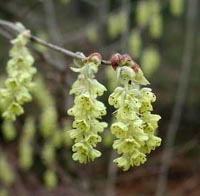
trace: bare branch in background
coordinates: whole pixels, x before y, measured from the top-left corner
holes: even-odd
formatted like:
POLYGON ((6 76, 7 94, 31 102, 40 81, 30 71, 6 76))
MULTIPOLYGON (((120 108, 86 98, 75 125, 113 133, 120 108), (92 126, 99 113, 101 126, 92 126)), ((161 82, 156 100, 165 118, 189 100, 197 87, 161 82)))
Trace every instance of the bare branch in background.
POLYGON ((8 32, 2 27, 1 29, 0 27, 0 34, 7 39, 10 39, 8 40, 12 39, 12 37, 10 33, 8 32))
POLYGON ((175 106, 174 106, 171 118, 165 141, 165 145, 162 162, 160 174, 158 181, 156 193, 156 196, 162 196, 166 195, 168 173, 170 165, 170 162, 173 156, 173 148, 175 140, 175 139, 179 126, 183 109, 184 102, 185 102, 189 79, 191 69, 192 57, 194 46, 194 39, 196 28, 196 17, 198 10, 198 0, 191 0, 188 4, 187 23, 186 28, 185 43, 182 62, 182 66, 179 80, 177 93, 176 97, 175 106))
POLYGON ((130 16, 131 12, 130 7, 131 9, 131 4, 130 0, 126 0, 122 2, 122 10, 124 11, 126 20, 126 27, 123 32, 122 34, 121 41, 121 51, 122 53, 126 53, 127 51, 128 42, 130 30, 129 27, 130 29, 130 16))
MULTIPOLYGON (((69 56, 73 58, 79 59, 83 59, 83 57, 74 52, 71 51, 54 44, 47 42, 31 34, 30 37, 31 35, 31 41, 35 42, 46 47, 63 54, 67 56, 69 56)), ((19 33, 21 32, 18 27, 17 27, 15 23, 10 22, 3 20, 0 19, 0 26, 6 27, 7 28, 13 31, 14 34, 19 33)), ((106 60, 102 60, 101 63, 104 65, 111 65, 111 62, 106 60)))
MULTIPOLYGON (((59 26, 58 26, 56 18, 54 2, 51 0, 44 0, 43 6, 44 4, 44 10, 47 27, 47 32, 49 35, 51 40, 55 43, 61 45, 61 43, 63 39, 61 34, 59 30, 59 26)), ((46 51, 50 54, 49 55, 53 60, 53 61, 57 62, 57 64, 58 68, 64 70, 65 66, 65 61, 64 57, 60 54, 59 53, 55 53, 52 51, 46 51)))

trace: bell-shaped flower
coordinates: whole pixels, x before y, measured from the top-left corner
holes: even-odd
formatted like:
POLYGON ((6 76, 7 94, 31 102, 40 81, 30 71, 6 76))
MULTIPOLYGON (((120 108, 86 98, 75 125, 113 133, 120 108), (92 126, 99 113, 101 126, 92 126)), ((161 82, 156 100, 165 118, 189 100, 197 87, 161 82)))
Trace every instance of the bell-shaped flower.
POLYGON ((150 111, 154 110, 153 109, 152 104, 151 106, 151 102, 142 102, 141 105, 140 109, 140 113, 144 113, 150 111))
POLYGON ((86 121, 87 120, 82 119, 80 120, 75 120, 72 125, 74 129, 75 128, 78 130, 87 132, 88 130, 89 132, 90 126, 86 121))
POLYGON ((141 101, 146 102, 155 102, 156 101, 156 97, 154 93, 150 92, 152 91, 151 88, 142 88, 140 91, 140 97, 141 101))
POLYGON ((103 94, 106 90, 105 86, 100 83, 95 79, 92 79, 88 80, 88 81, 90 88, 90 92, 92 96, 96 98, 98 96, 102 96, 103 94))
POLYGON ((123 101, 125 95, 124 90, 125 89, 121 87, 117 87, 111 95, 109 96, 108 101, 110 105, 114 105, 115 108, 119 107, 119 105, 121 105, 123 101))
POLYGON ((129 104, 125 104, 124 107, 120 107, 118 110, 116 117, 119 119, 120 117, 120 119, 124 119, 124 120, 126 119, 133 120, 135 119, 137 114, 136 113, 136 112, 133 107, 132 108, 129 104))
POLYGON ((144 127, 143 128, 144 132, 149 135, 153 135, 155 133, 155 129, 150 123, 146 123, 144 127))
POLYGON ((137 127, 140 128, 142 126, 143 122, 143 120, 138 117, 136 117, 132 124, 132 127, 133 125, 134 129, 137 129, 137 127))
POLYGON ((146 144, 143 146, 141 146, 139 150, 141 153, 148 154, 150 153, 152 149, 146 144))
POLYGON ((140 129, 140 131, 134 131, 134 137, 137 142, 142 146, 144 145, 147 140, 148 142, 148 138, 149 138, 147 134, 142 131, 144 130, 140 129))
POLYGON ((136 110, 140 108, 141 107, 141 103, 140 100, 136 97, 135 96, 131 96, 129 93, 126 97, 126 99, 125 103, 130 105, 130 106, 136 110))
POLYGON ((100 118, 98 119, 102 118, 102 116, 106 115, 106 109, 105 105, 101 102, 96 100, 93 100, 93 109, 92 107, 90 111, 89 109, 89 111, 92 117, 93 116, 95 118, 100 118))
POLYGON ((91 148, 88 156, 88 161, 92 160, 93 162, 94 160, 95 159, 101 156, 101 152, 93 148, 91 148))
POLYGON ((128 130, 128 126, 125 124, 121 122, 115 122, 117 123, 113 123, 111 127, 111 133, 115 135, 117 138, 121 138, 126 137, 128 130))
POLYGON ((24 104, 22 103, 28 102, 32 100, 32 97, 27 88, 23 87, 20 87, 22 88, 18 90, 16 94, 16 99, 19 104, 24 104))
POLYGON ((127 171, 130 167, 130 161, 126 160, 128 159, 124 157, 120 157, 115 159, 114 160, 113 162, 117 164, 117 166, 121 168, 125 171, 127 171))
POLYGON ((85 132, 80 130, 74 129, 70 130, 69 129, 68 133, 71 139, 74 139, 75 142, 79 142, 83 140, 84 138, 84 133, 82 132, 85 132))
POLYGON ((78 96, 77 96, 74 101, 74 103, 78 106, 83 108, 87 110, 91 109, 92 105, 92 101, 90 95, 88 94, 82 94, 78 96))
POLYGON ((81 163, 87 163, 88 161, 88 155, 86 154, 83 153, 85 152, 76 151, 78 152, 73 153, 72 157, 74 161, 79 161, 81 163))
POLYGON ((117 110, 116 117, 117 119, 128 120, 133 120, 135 119, 137 115, 136 111, 132 108, 131 109, 128 105, 127 107, 120 108, 117 110))
POLYGON ((88 136, 85 138, 85 141, 89 144, 94 147, 96 147, 96 145, 98 142, 102 142, 100 141, 102 140, 100 136, 96 134, 92 134, 88 136))
POLYGON ((160 138, 156 136, 152 135, 153 136, 150 136, 146 144, 148 144, 146 145, 152 149, 150 150, 155 150, 155 148, 161 145, 161 138, 160 138))
POLYGON ((118 66, 117 71, 119 70, 119 77, 118 79, 120 84, 127 85, 128 85, 129 81, 132 81, 135 76, 135 73, 132 69, 132 68, 125 66, 121 67, 119 67, 118 66))
POLYGON ((125 153, 132 153, 130 152, 134 151, 135 148, 139 148, 140 146, 140 144, 133 138, 127 138, 125 139, 118 139, 114 141, 113 145, 113 149, 118 150, 116 151, 120 154, 125 153))
POLYGON ((99 122, 98 120, 94 119, 92 120, 90 120, 90 124, 91 130, 95 130, 96 133, 100 133, 104 131, 104 129, 109 125, 105 122, 99 122))
POLYGON ((71 89, 69 93, 71 95, 72 94, 79 95, 85 92, 84 80, 80 80, 80 79, 76 81, 73 83, 73 84, 71 89))
POLYGON ((5 86, 9 89, 17 90, 15 89, 19 88, 19 83, 16 78, 8 78, 5 83, 5 86))
POLYGON ((3 114, 3 117, 7 119, 15 120, 17 118, 15 117, 21 114, 25 112, 24 111, 20 104, 19 104, 16 102, 12 102, 7 109, 3 114))
POLYGON ((140 165, 144 163, 145 161, 146 163, 147 158, 146 160, 146 155, 145 154, 140 152, 137 150, 135 150, 133 154, 132 154, 130 159, 131 161, 131 165, 139 166, 140 165))
POLYGON ((102 142, 100 141, 102 140, 100 136, 96 134, 92 134, 88 135, 85 139, 86 143, 90 144, 91 146, 96 147, 96 145, 98 142, 102 142))
POLYGON ((151 112, 146 112, 142 114, 141 118, 147 123, 153 127, 153 129, 156 129, 158 126, 158 122, 161 118, 160 115, 154 114, 149 113, 151 112))
POLYGON ((74 144, 72 148, 72 151, 75 152, 79 152, 85 154, 87 154, 88 150, 89 151, 88 147, 85 143, 81 142, 77 142, 79 143, 74 144))

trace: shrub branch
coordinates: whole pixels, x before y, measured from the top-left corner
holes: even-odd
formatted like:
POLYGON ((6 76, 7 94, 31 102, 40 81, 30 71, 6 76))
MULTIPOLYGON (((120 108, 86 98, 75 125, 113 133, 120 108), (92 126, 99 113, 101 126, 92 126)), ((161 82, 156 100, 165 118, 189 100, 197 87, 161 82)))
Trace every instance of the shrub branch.
MULTIPOLYGON (((30 36, 30 40, 46 47, 63 54, 69 56, 73 58, 79 59, 83 59, 83 57, 76 53, 64 48, 59 46, 45 41, 40 38, 35 36, 31 34, 30 36)), ((8 21, 2 20, 0 18, 0 26, 3 26, 1 27, 6 28, 14 32, 15 33, 21 33, 21 31, 16 24, 8 21)), ((101 60, 101 64, 106 65, 111 65, 111 62, 107 60, 101 60)))

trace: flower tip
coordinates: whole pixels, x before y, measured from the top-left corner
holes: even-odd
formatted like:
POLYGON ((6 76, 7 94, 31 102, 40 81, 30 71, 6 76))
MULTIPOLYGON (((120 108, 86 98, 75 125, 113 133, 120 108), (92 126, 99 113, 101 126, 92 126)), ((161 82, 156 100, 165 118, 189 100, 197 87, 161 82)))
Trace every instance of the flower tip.
POLYGON ((133 63, 133 61, 130 55, 126 54, 123 54, 121 57, 120 61, 120 65, 123 66, 131 66, 133 63))
POLYGON ((88 56, 90 58, 95 57, 101 60, 102 59, 102 55, 100 53, 96 52, 91 54, 88 56))
POLYGON ((87 62, 94 62, 96 64, 100 64, 102 59, 102 55, 99 53, 96 52, 91 54, 82 61, 87 62))
POLYGON ((132 61, 132 60, 131 56, 127 54, 123 54, 121 57, 121 61, 132 61))

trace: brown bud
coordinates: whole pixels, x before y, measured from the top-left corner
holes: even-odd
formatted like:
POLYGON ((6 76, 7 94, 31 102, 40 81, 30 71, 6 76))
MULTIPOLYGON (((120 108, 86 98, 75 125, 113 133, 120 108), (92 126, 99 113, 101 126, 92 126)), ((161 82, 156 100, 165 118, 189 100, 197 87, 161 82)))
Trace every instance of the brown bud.
POLYGON ((125 54, 121 56, 120 65, 123 66, 131 66, 133 63, 133 61, 130 55, 126 54, 125 54))
POLYGON ((92 62, 100 64, 101 63, 102 57, 100 53, 95 52, 95 53, 90 54, 89 56, 84 59, 84 63, 88 62, 92 62))
POLYGON ((118 53, 114 54, 113 54, 111 58, 111 64, 114 70, 116 70, 116 69, 119 65, 121 59, 121 55, 118 53))

